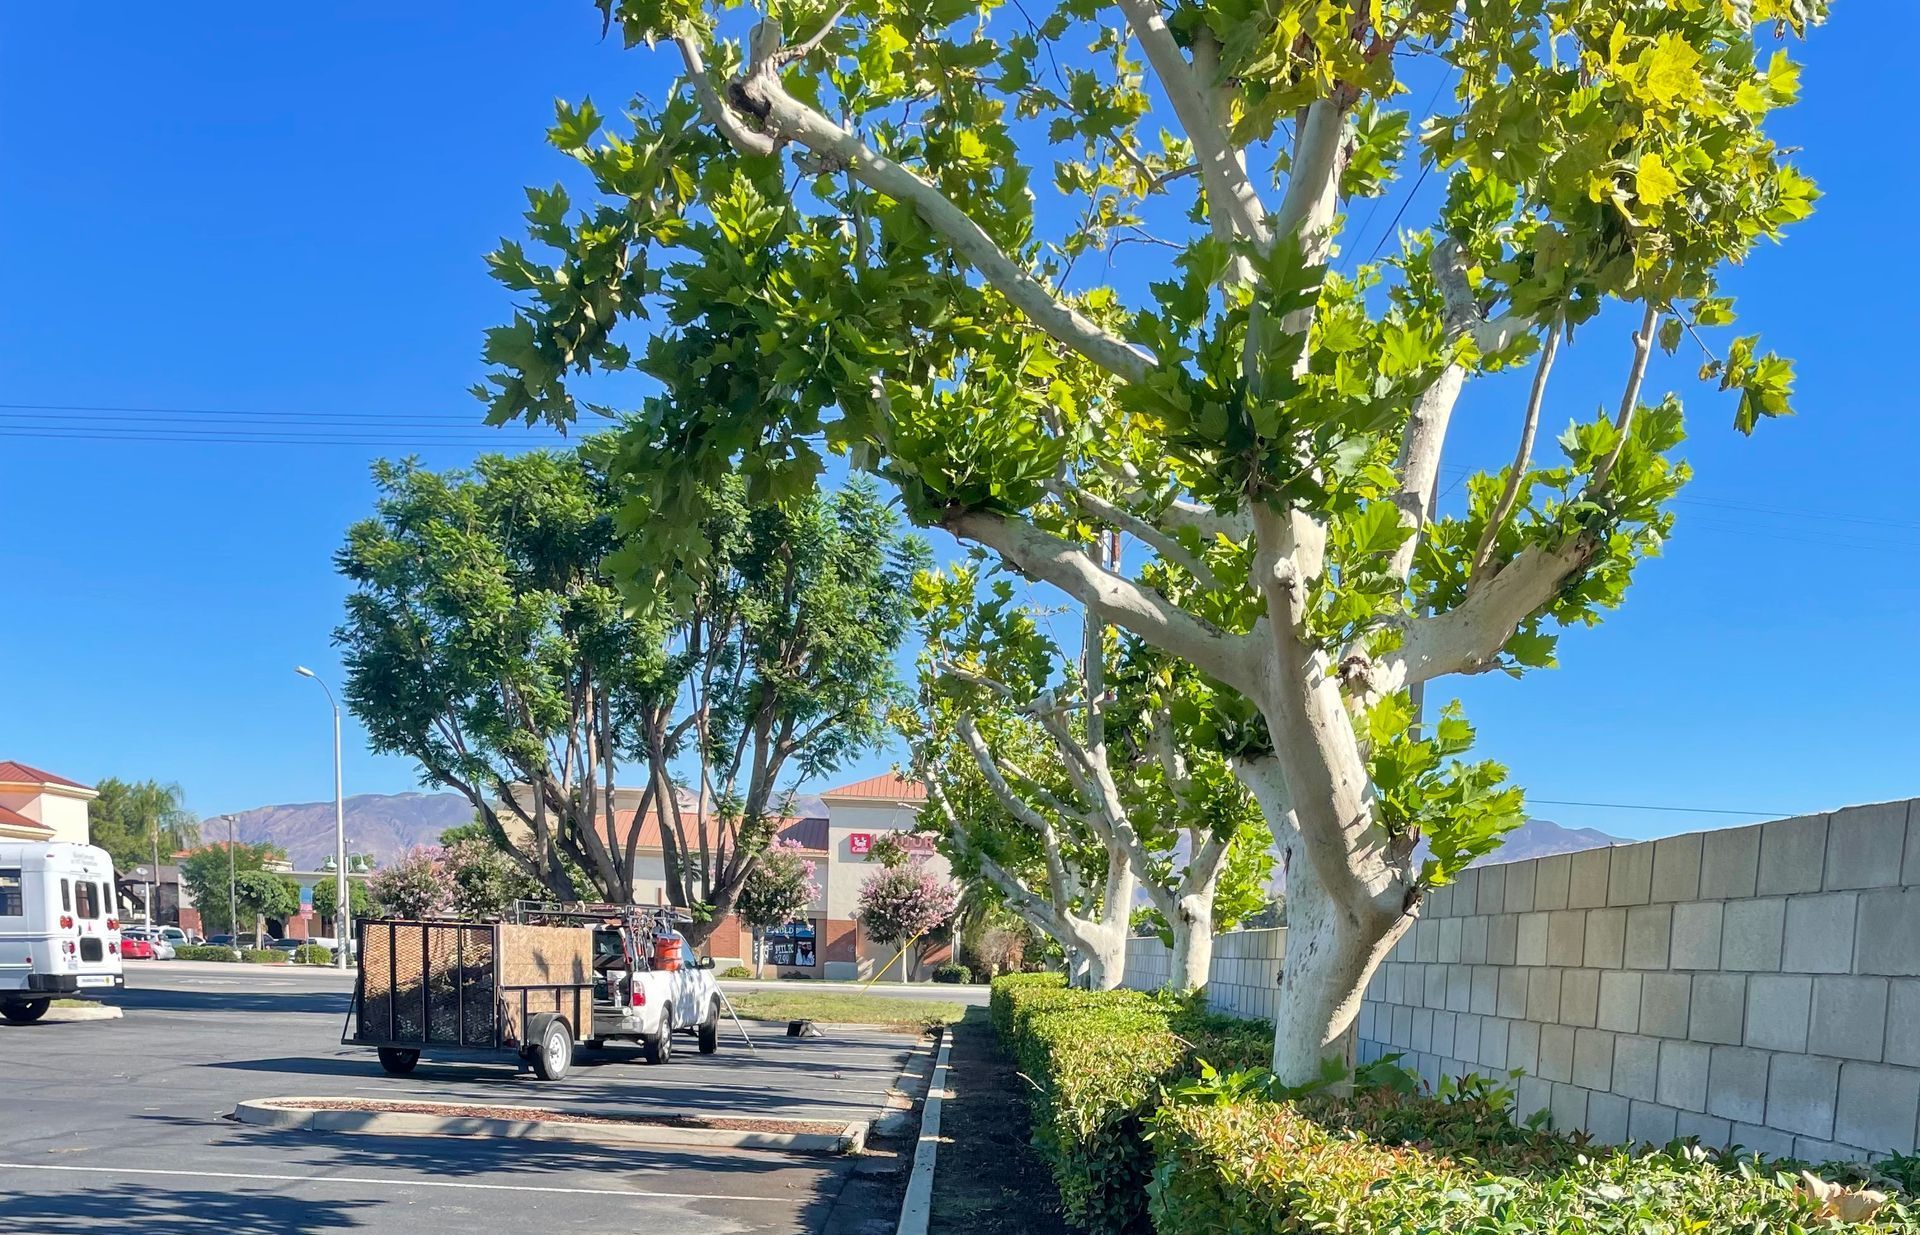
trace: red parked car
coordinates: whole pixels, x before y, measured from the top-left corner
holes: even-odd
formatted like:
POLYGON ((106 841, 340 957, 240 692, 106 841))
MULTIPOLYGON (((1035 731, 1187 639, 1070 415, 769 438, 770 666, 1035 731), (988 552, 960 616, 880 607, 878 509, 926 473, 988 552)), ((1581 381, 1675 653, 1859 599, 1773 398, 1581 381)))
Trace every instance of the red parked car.
POLYGON ((123 959, 137 959, 152 960, 154 955, 152 942, 141 935, 123 935, 120 942, 120 954, 123 959))

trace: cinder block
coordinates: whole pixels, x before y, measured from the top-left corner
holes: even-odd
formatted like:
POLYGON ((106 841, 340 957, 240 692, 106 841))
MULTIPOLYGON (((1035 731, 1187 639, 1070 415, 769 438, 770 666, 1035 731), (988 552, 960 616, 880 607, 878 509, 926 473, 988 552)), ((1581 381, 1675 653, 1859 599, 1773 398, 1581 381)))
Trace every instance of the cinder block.
POLYGON ((1537 861, 1525 861, 1510 864, 1506 868, 1503 908, 1506 913, 1517 913, 1530 912, 1535 908, 1534 896, 1537 879, 1537 861))
POLYGON ((1905 800, 1846 808, 1830 818, 1827 842, 1825 886, 1829 889, 1852 889, 1898 885, 1905 846, 1910 804, 1905 800))
POLYGON ((1516 967, 1503 967, 1498 970, 1498 984, 1496 1012, 1499 1016, 1514 1019, 1523 1018, 1526 1014, 1528 997, 1528 970, 1516 967))
POLYGON ((1568 910, 1548 913, 1547 964, 1575 967, 1582 965, 1586 911, 1568 910))
POLYGON ((1650 899, 1654 902, 1692 901, 1698 896, 1703 852, 1703 838, 1699 832, 1655 841, 1650 899))
POLYGON ((1569 885, 1571 866, 1571 854, 1555 854, 1535 860, 1536 873, 1532 908, 1537 911, 1569 908, 1569 885))
POLYGON ((1590 1028, 1596 1026, 1600 1005, 1600 971, 1570 969, 1563 971, 1561 983, 1561 1000, 1557 1019, 1560 1024, 1590 1028))
POLYGON ((1435 920, 1450 915, 1451 903, 1455 885, 1450 883, 1440 886, 1427 888, 1421 895, 1417 908, 1420 919, 1435 920))
POLYGON ((1682 1039, 1687 1039, 1691 998, 1692 976, 1684 973, 1650 973, 1643 976, 1639 1032, 1655 1036, 1682 1039))
POLYGON ((1827 818, 1822 814, 1774 821, 1762 826, 1760 860, 1756 893, 1761 896, 1817 891, 1821 889, 1827 838, 1827 818))
POLYGON ((1481 1018, 1480 1025, 1478 1061, 1484 1066, 1495 1069, 1507 1069, 1508 1037, 1510 1022, 1498 1017, 1481 1018))
POLYGON ((1515 1122, 1525 1122, 1543 1111, 1550 1115, 1552 1090, 1549 1082, 1539 1078, 1530 1076, 1521 1078, 1516 1087, 1515 1122))
POLYGON ((1854 969, 1855 973, 1891 976, 1920 976, 1920 887, 1869 891, 1860 894, 1854 969))
POLYGON ((1427 964, 1423 971, 1423 989, 1422 1006, 1429 1008, 1445 1008, 1449 967, 1436 964, 1427 964))
POLYGON ((1477 894, 1477 908, 1470 911, 1485 915, 1497 914, 1503 911, 1506 874, 1507 868, 1503 865, 1480 867, 1477 894))
POLYGON ((1457 1020, 1456 1014, 1449 1012, 1435 1012, 1433 1019, 1431 1045, 1432 1053, 1451 1058, 1455 1053, 1455 1044, 1457 1020))
POLYGON ((1722 968, 1735 971, 1777 971, 1781 964, 1785 900, 1777 898, 1727 902, 1725 907, 1722 940, 1722 968))
POLYGON ((1508 1021, 1505 1067, 1510 1071, 1517 1069, 1529 1075, 1538 1075, 1541 1032, 1542 1026, 1530 1021, 1508 1021))
POLYGON ((1825 975, 1814 978, 1808 1050, 1815 1055, 1879 1062, 1884 1052, 1888 1005, 1888 980, 1883 978, 1825 975))
POLYGON ((1920 884, 1920 821, 1920 808, 1916 808, 1910 800, 1908 833, 1902 872, 1902 883, 1908 885, 1920 884))
POLYGON ((1433 1027, 1435 1012, 1430 1008, 1418 1008, 1413 1011, 1412 1031, 1409 1048, 1416 1053, 1432 1052, 1433 1027))
POLYGON ((1920 1067, 1920 980, 1893 979, 1889 984, 1889 1003, 1884 1058, 1887 1063, 1920 1067))
POLYGON ((1462 871, 1456 875, 1452 884, 1438 890, 1444 896, 1449 914, 1453 916, 1470 915, 1476 913, 1479 869, 1475 868, 1462 871))
POLYGON ((1605 1091, 1612 1088, 1612 1071, 1615 1035, 1607 1031, 1585 1028, 1574 1030, 1573 1082, 1589 1089, 1605 1091))
POLYGON ((1573 1085, 1563 1084, 1553 1084, 1550 1110, 1552 1125, 1556 1130, 1569 1131, 1584 1127, 1586 1120, 1588 1091, 1573 1085))
POLYGON ((1546 1024, 1557 1023, 1561 991, 1561 970, 1548 968, 1537 968, 1528 971, 1528 996, 1526 1012, 1527 1019, 1546 1024))
POLYGON ((1738 1045, 1743 1039, 1747 980, 1743 975, 1698 973, 1693 976, 1691 1006, 1688 1038, 1697 1041, 1738 1045))
POLYGON ((1912 1153, 1915 1148, 1916 1123, 1920 1120, 1920 1073, 1912 1069, 1849 1061, 1841 1067, 1833 1139, 1876 1152, 1912 1153))
POLYGON ((1661 904, 1634 907, 1627 910, 1624 962, 1629 969, 1667 969, 1670 954, 1672 906, 1661 904))
POLYGON ((1502 915, 1488 920, 1487 962, 1496 965, 1513 965, 1517 963, 1517 951, 1518 919, 1517 915, 1502 915))
POLYGON ((1703 1112, 1706 1108, 1710 1064, 1710 1046, 1690 1042, 1669 1041, 1661 1043, 1657 1099, 1660 1103, 1679 1109, 1703 1112))
POLYGON ((1545 913, 1532 913, 1519 916, 1518 939, 1516 957, 1516 963, 1523 966, 1536 966, 1547 964, 1548 932, 1549 915, 1545 913))
POLYGON ((1473 972, 1473 968, 1465 965, 1454 965, 1449 967, 1448 992, 1445 1006, 1447 1010, 1456 1013, 1470 1011, 1473 972))
POLYGON ((1460 960, 1464 963, 1478 965, 1487 963, 1487 947, 1490 918, 1477 915, 1462 919, 1460 951, 1460 960))
POLYGON ((1830 1141, 1823 1141, 1806 1137, 1796 1137, 1794 1153, 1800 1160, 1814 1163, 1847 1162, 1865 1163, 1870 1161, 1872 1156, 1867 1150, 1830 1141))
POLYGON ((1623 965, 1626 910, 1619 907, 1591 911, 1586 915, 1584 945, 1584 964, 1590 968, 1619 968, 1623 965))
POLYGON ((1729 1121, 1708 1115, 1693 1112, 1681 1111, 1677 1118, 1676 1135, 1681 1138, 1695 1140, 1704 1147, 1716 1149, 1725 1148, 1731 1141, 1732 1125, 1729 1121))
POLYGON ((1771 1056, 1767 1052, 1736 1047, 1716 1046, 1711 1048, 1707 1109, 1708 1113, 1731 1120, 1760 1124, 1765 1118, 1771 1056))
POLYGON ((1677 1111, 1672 1107, 1657 1103, 1635 1102, 1630 1106, 1629 1143, 1665 1146, 1676 1137, 1677 1111))
POLYGON ((1850 970, 1853 958, 1858 894, 1851 891, 1789 898, 1786 907, 1782 969, 1789 972, 1812 973, 1845 973, 1850 970))
POLYGON ((1772 1058, 1768 1087, 1767 1124, 1776 1129, 1821 1139, 1832 1139, 1836 1105, 1840 1064, 1835 1061, 1800 1055, 1778 1054, 1772 1058))
POLYGON ((1454 1052, 1462 1060, 1469 1063, 1477 1063, 1479 1058, 1480 1037, 1484 1020, 1481 1016, 1470 1014, 1459 1014, 1456 1018, 1454 1052))
POLYGON ((1540 1028, 1540 1038, 1537 1074, 1547 1081, 1572 1082, 1575 1040, 1575 1030, 1569 1026, 1545 1025, 1540 1028))
POLYGON ((1436 961, 1443 964, 1458 964, 1461 959, 1461 936, 1462 918, 1452 917, 1436 922, 1437 928, 1436 961))
POLYGON ((1790 1134, 1759 1125, 1743 1123, 1735 1123, 1731 1142, 1746 1153, 1767 1158, 1792 1157, 1796 1152, 1795 1138, 1790 1134))
POLYGON ((1596 908, 1607 904, 1607 890, 1610 861, 1610 849, 1603 848, 1577 852, 1572 855, 1567 906, 1571 908, 1596 908))
MULTIPOLYGON (((1598 971, 1577 971, 1598 979, 1597 1024, 1599 1028, 1628 1033, 1639 1031, 1643 999, 1642 974, 1628 971, 1598 971)), ((1565 997, 1563 985, 1563 1006, 1565 997)))
POLYGON ((1493 966, 1478 965, 1471 968, 1471 992, 1468 1011, 1481 1015, 1491 1015, 1497 1013, 1497 987, 1499 970, 1493 966))
POLYGON ((1629 1136, 1629 1100, 1610 1093, 1594 1093, 1589 1098, 1586 1130, 1595 1141, 1604 1144, 1625 1144, 1629 1136))
POLYGON ((1646 904, 1650 896, 1654 847, 1651 842, 1613 847, 1610 851, 1610 870, 1607 904, 1613 906, 1629 906, 1646 904))
POLYGON ((1756 888, 1761 826, 1754 825, 1705 833, 1700 888, 1700 899, 1733 899, 1753 897, 1756 888))
POLYGON ((1670 965, 1675 969, 1698 970, 1716 970, 1721 964, 1721 942, 1724 905, 1720 901, 1685 902, 1674 906, 1671 931, 1670 965))
POLYGON ((1657 1091, 1660 1043, 1651 1038, 1623 1035, 1615 1039, 1612 1091, 1626 1097, 1652 1101, 1657 1091))
POLYGON ((1766 975, 1751 976, 1748 985, 1745 1044, 1753 1047, 1792 1052, 1804 1052, 1807 1048, 1811 1000, 1812 978, 1802 975, 1766 975))

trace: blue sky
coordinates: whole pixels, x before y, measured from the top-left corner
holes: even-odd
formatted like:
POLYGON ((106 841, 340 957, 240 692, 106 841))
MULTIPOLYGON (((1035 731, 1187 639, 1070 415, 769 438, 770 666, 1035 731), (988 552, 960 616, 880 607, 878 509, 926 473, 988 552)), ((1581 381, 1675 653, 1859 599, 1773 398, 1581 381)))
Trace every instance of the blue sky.
MULTIPOLYGON (((479 259, 504 234, 516 234, 524 184, 553 182, 565 169, 541 140, 554 97, 592 94, 604 109, 667 82, 667 61, 602 42, 587 0, 499 0, 456 7, 339 4, 301 10, 212 3, 179 12, 10 5, 0 23, 0 426, 8 599, 0 611, 9 700, 0 715, 0 753, 87 780, 112 775, 178 780, 200 813, 331 796, 330 731, 321 692, 291 671, 306 662, 339 683, 329 639, 344 591, 329 562, 347 524, 368 511, 370 459, 412 450, 437 467, 459 464, 489 442, 526 442, 526 429, 484 430, 466 388, 480 376, 480 334, 509 310, 479 259), (217 436, 274 434, 277 442, 128 440, 154 424, 217 436), (43 411, 47 407, 202 409, 231 415, 43 411)), ((1805 100, 1773 128, 1827 193, 1814 219, 1728 277, 1749 327, 1800 362, 1799 417, 1742 440, 1730 430, 1731 403, 1692 382, 1695 355, 1656 367, 1650 381, 1678 388, 1689 405, 1696 472, 1669 555, 1647 568, 1622 614, 1564 640, 1559 672, 1462 684, 1486 754, 1505 760, 1537 799, 1659 804, 1769 813, 1920 794, 1913 736, 1920 670, 1905 649, 1920 608, 1920 518, 1909 505, 1920 423, 1901 363, 1916 325, 1905 223, 1920 173, 1865 116, 1899 115, 1911 101, 1867 6, 1844 6, 1806 49, 1805 100)), ((1630 322, 1604 318, 1563 351, 1547 406, 1549 426, 1617 399, 1630 322)), ((1509 455, 1520 403, 1510 383, 1471 392, 1452 463, 1495 464, 1509 455)), ((1535 814, 1638 837, 1733 819, 1541 805, 1535 814)), ((418 781, 407 761, 371 756, 348 720, 348 792, 403 791, 418 781)), ((1388 210, 1358 240, 1370 251, 1388 210)), ((879 753, 844 779, 886 767, 879 753)), ((1405 217, 1421 221, 1432 182, 1405 217)))

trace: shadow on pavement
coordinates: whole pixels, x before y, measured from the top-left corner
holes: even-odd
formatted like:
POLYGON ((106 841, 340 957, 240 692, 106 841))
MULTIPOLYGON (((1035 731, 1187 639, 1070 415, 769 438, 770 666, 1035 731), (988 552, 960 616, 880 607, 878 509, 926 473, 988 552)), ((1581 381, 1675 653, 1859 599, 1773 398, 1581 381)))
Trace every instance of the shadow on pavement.
POLYGON ((43 1195, 0 1195, 0 1230, 47 1235, 150 1235, 158 1231, 214 1230, 223 1235, 293 1235, 354 1229, 366 1225, 353 1215, 377 1204, 369 1200, 330 1201, 279 1195, 268 1192, 195 1189, 160 1189, 133 1183, 102 1187, 58 1187, 43 1195))
POLYGON ((240 990, 181 990, 130 986, 115 993, 108 1002, 131 1011, 142 1009, 177 1011, 290 1013, 328 1013, 344 1018, 351 1000, 351 990, 328 991, 257 993, 240 990))

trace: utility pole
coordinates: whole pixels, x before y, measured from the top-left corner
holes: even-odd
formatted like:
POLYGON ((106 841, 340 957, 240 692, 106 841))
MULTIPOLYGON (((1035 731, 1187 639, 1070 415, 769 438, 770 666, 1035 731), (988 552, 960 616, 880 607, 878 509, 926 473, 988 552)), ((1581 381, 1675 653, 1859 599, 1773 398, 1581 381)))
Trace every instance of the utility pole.
POLYGON ((316 681, 325 693, 332 710, 333 721, 336 822, 336 948, 334 954, 335 968, 344 969, 351 940, 349 893, 346 864, 342 767, 341 718, 338 704, 326 683, 306 666, 295 666, 298 674, 316 681))
POLYGON ((229 889, 230 895, 229 932, 237 951, 238 937, 237 898, 237 884, 235 863, 234 816, 230 814, 224 816, 229 828, 229 889))

